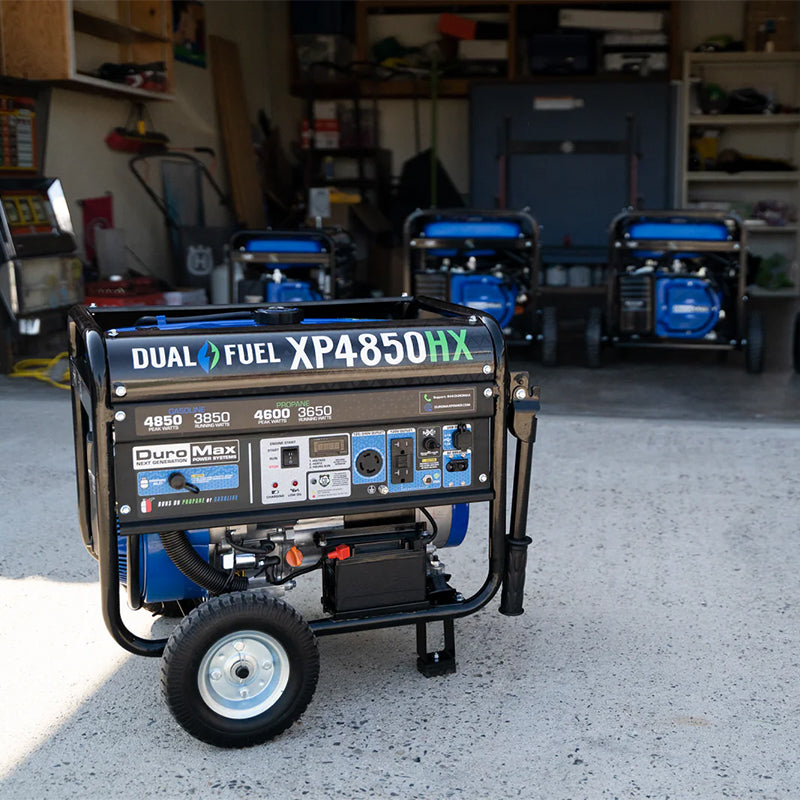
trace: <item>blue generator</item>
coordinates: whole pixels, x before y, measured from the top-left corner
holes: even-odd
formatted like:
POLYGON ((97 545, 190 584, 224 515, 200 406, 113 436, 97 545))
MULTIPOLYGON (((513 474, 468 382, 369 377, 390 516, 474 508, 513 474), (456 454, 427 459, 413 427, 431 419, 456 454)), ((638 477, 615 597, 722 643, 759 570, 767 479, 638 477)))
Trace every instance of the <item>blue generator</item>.
POLYGON ((294 303, 319 301, 335 297, 337 293, 337 263, 334 241, 322 230, 276 231, 238 231, 230 240, 228 256, 229 288, 228 296, 242 302, 294 303))
POLYGON ((748 308, 746 286, 746 235, 741 220, 730 214, 675 210, 671 211, 626 211, 611 223, 606 307, 590 309, 585 331, 586 362, 591 367, 600 366, 602 346, 629 347, 675 347, 744 351, 747 372, 762 372, 764 339, 762 315, 748 308))
POLYGON ((557 324, 555 307, 541 309, 537 306, 539 275, 539 231, 535 220, 526 212, 452 209, 417 210, 407 218, 404 231, 405 260, 415 294, 442 299, 491 315, 503 331, 509 344, 534 344, 540 349, 543 363, 553 366, 557 361, 557 324))

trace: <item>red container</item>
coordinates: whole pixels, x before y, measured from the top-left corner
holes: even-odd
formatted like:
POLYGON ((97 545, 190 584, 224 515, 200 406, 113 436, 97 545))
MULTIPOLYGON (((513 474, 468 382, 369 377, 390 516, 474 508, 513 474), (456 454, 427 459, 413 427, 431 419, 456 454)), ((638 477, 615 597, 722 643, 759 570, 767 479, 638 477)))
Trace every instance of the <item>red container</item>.
POLYGON ((164 305, 164 296, 157 282, 150 278, 142 277, 137 278, 113 281, 99 281, 87 283, 85 289, 85 303, 95 305, 99 307, 111 307, 164 305))

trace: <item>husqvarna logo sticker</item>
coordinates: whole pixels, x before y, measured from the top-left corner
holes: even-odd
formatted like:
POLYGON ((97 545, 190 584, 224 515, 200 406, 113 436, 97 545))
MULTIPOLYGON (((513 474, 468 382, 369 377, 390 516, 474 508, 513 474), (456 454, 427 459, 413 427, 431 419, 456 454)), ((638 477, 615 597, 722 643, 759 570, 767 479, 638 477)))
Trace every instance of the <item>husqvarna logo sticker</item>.
POLYGON ((199 351, 197 358, 197 362, 202 369, 207 373, 214 369, 219 360, 219 350, 211 341, 206 341, 199 351))

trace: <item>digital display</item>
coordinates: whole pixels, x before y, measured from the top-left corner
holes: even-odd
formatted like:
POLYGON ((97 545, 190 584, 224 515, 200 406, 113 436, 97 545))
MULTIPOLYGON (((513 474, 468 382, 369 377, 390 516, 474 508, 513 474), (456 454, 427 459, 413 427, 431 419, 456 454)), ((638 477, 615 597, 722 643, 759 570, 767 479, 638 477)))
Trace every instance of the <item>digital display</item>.
POLYGON ((314 438, 310 439, 310 453, 311 457, 328 457, 348 454, 348 438, 346 434, 340 435, 314 438))

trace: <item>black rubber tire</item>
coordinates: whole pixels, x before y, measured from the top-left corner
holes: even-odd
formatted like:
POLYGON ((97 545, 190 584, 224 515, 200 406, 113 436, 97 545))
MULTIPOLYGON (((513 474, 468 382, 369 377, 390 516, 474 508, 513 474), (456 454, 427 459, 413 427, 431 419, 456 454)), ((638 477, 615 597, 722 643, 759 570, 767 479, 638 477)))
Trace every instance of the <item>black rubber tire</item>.
POLYGON ((541 320, 541 360, 543 365, 551 367, 558 365, 558 334, 557 311, 555 307, 550 306, 543 309, 541 320))
MULTIPOLYGON (((316 640, 309 626, 293 608, 263 591, 245 591, 215 597, 202 604, 177 625, 167 643, 161 663, 161 685, 163 694, 174 717, 188 733, 201 740, 221 748, 241 748, 260 744, 280 734, 302 715, 314 694, 319 674, 319 657, 316 640), (221 649, 228 637, 236 637, 241 633, 248 642, 248 637, 259 636, 279 644, 288 660, 288 667, 280 667, 277 660, 272 675, 280 669, 288 668, 288 680, 270 706, 256 715, 236 718, 238 698, 224 699, 231 709, 230 715, 220 713, 204 698, 200 688, 200 673, 204 658, 221 649)), ((232 664, 223 664, 223 681, 230 679, 224 689, 229 692, 235 683, 232 664)), ((257 679, 266 674, 256 666, 253 670, 253 685, 258 695, 257 679)), ((215 677, 209 670, 209 682, 215 677)))
POLYGON ((764 363, 764 319, 762 313, 753 311, 748 314, 746 326, 746 330, 747 342, 745 346, 745 363, 746 371, 751 374, 758 374, 763 371, 764 363))
POLYGON ((585 330, 585 352, 586 366, 594 369, 600 367, 601 361, 601 353, 603 322, 603 314, 600 308, 595 307, 590 309, 585 330))
POLYGON ((153 614, 169 618, 181 618, 186 616, 203 602, 198 598, 192 598, 181 600, 165 601, 150 603, 143 603, 142 607, 153 614))
POLYGON ((800 373, 800 312, 795 316, 793 336, 793 365, 795 373, 800 373))

